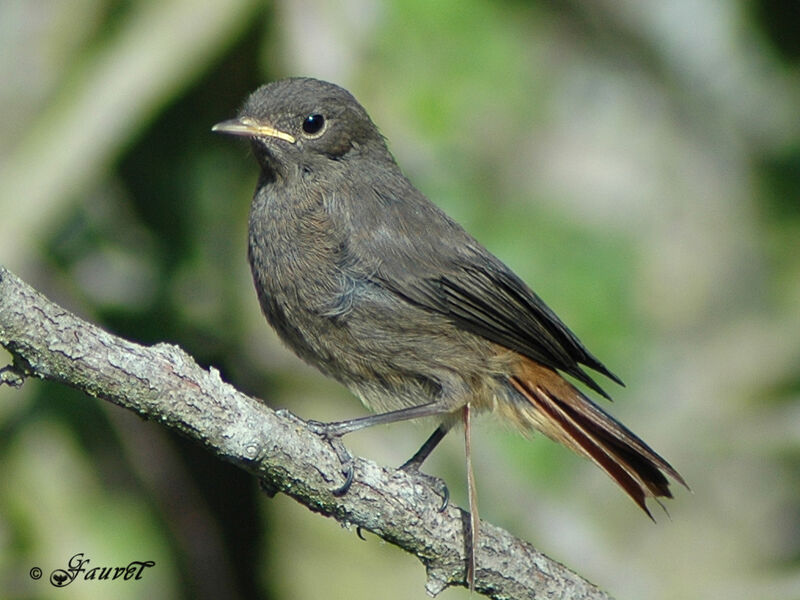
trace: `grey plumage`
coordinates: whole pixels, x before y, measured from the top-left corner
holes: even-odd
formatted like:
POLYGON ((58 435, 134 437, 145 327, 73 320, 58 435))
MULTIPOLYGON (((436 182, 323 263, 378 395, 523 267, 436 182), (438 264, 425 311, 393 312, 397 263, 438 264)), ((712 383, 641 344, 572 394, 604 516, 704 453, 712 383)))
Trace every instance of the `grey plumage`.
POLYGON ((297 78, 266 84, 249 97, 237 119, 219 124, 217 130, 249 137, 262 171, 251 209, 249 229, 249 258, 262 310, 285 343, 302 358, 347 386, 373 411, 401 411, 392 421, 419 415, 402 410, 426 405, 425 414, 438 415, 447 429, 466 404, 479 411, 495 410, 525 430, 537 429, 593 460, 623 487, 646 512, 645 497, 671 495, 664 473, 684 482, 669 464, 558 374, 568 374, 604 396, 602 388, 585 372, 584 366, 621 383, 581 342, 522 280, 416 189, 398 168, 383 138, 363 108, 344 88, 313 79, 297 78))

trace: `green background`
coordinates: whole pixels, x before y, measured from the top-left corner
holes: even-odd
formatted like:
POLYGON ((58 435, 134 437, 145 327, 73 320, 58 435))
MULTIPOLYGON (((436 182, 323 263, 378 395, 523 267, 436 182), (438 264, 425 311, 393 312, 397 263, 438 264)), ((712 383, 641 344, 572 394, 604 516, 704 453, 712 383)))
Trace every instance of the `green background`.
MULTIPOLYGON (((527 440, 486 418, 473 439, 481 517, 505 527, 622 599, 800 599, 800 16, 799 4, 787 0, 643 2, 317 1, 263 3, 250 0, 2 0, 0 18, 0 262, 73 312, 141 343, 175 342, 238 388, 311 419, 343 419, 364 413, 347 391, 317 374, 283 349, 260 315, 246 262, 246 218, 257 171, 246 143, 210 133, 212 124, 234 116, 247 94, 263 82, 290 75, 314 75, 346 86, 366 106, 411 180, 524 278, 625 383, 610 409, 678 468, 694 491, 679 490, 655 526, 598 470, 544 439, 527 440)), ((253 479, 157 425, 59 386, 29 380, 21 390, 0 389, 0 595, 5 598, 424 598, 424 570, 415 559, 367 534, 367 541, 281 496, 268 500, 253 479), (27 575, 34 565, 49 573, 81 551, 98 567, 156 560, 140 582, 77 582, 60 591, 27 575)), ((422 443, 430 428, 401 424, 348 437, 352 451, 387 465, 400 464, 422 443)), ((426 470, 446 479, 457 503, 464 505, 463 446, 454 435, 433 456, 426 470)), ((468 598, 465 590, 447 590, 442 598, 468 598)))

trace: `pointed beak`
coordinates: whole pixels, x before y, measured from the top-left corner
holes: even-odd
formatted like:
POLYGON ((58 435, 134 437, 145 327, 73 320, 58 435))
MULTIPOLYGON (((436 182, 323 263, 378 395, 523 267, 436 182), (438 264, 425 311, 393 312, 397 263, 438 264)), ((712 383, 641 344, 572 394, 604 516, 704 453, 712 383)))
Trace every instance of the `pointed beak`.
POLYGON ((296 143, 296 138, 290 134, 276 129, 267 124, 260 123, 248 117, 242 117, 221 122, 212 127, 212 131, 234 135, 248 137, 271 137, 281 139, 291 143, 296 143))

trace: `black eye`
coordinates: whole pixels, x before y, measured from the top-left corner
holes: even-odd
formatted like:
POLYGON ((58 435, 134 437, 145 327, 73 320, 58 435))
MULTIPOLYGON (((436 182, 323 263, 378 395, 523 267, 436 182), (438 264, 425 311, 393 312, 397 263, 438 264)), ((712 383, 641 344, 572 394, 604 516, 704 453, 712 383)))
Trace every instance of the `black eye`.
POLYGON ((319 133, 322 129, 325 123, 325 118, 320 114, 310 114, 304 121, 302 125, 302 129, 306 134, 313 135, 319 133))

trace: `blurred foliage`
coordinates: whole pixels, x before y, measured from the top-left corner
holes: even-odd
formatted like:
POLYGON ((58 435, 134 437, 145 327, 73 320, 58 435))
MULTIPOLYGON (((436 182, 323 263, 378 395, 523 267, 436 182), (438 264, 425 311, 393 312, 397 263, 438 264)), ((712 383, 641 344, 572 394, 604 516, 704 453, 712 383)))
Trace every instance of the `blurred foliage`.
MULTIPOLYGON (((244 391, 313 419, 336 419, 362 414, 356 401, 283 350, 259 313, 246 262, 246 219, 257 170, 245 144, 210 134, 210 125, 232 116, 248 93, 266 80, 301 74, 331 79, 350 89, 370 111, 410 179, 530 283, 598 355, 627 381, 611 410, 674 463, 694 488, 668 504, 672 517, 655 527, 597 470, 547 441, 526 439, 485 422, 473 442, 482 516, 513 531, 621 598, 800 598, 800 110, 797 3, 786 0, 715 2, 442 1, 259 2, 255 0, 68 0, 37 2, 5 0, 0 6, 0 209, 0 261, 66 307, 120 335, 145 343, 174 342, 244 391)), ((57 595, 78 598, 423 598, 423 571, 414 559, 367 536, 367 542, 281 497, 268 499, 251 478, 158 426, 58 386, 29 381, 22 390, 0 390, 0 594, 5 598, 50 598, 55 589, 28 576, 34 565, 48 573, 81 551, 98 567, 152 559, 157 564, 138 582, 75 582, 57 595)), ((427 435, 427 428, 399 425, 348 438, 352 450, 389 465, 404 461, 427 435)), ((465 500, 461 440, 454 434, 432 458, 428 470, 447 479, 456 502, 465 500)))

